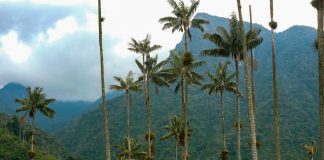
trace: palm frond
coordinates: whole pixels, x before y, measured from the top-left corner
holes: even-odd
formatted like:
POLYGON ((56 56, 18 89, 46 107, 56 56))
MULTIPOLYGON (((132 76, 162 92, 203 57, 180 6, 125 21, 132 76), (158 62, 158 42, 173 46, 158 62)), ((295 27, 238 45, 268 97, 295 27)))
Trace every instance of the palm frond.
POLYGON ((205 24, 209 24, 209 21, 204 19, 193 19, 191 23, 192 28, 196 28, 200 30, 202 32, 204 32, 204 28, 203 25, 205 24))

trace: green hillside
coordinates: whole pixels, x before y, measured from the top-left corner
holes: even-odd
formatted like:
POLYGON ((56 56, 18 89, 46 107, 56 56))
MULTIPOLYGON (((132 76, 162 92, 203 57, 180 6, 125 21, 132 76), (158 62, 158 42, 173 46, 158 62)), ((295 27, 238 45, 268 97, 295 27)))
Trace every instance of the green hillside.
MULTIPOLYGON (((316 55, 312 46, 316 33, 315 29, 303 26, 295 26, 287 30, 276 34, 278 82, 280 115, 282 159, 289 160, 304 160, 306 155, 303 145, 319 138, 318 133, 319 129, 318 104, 318 85, 316 69, 317 64, 316 55)), ((190 155, 193 160, 212 160, 219 159, 219 154, 222 148, 220 120, 220 109, 219 96, 211 96, 197 88, 190 88, 189 103, 190 124, 193 130, 190 142, 190 155)), ((262 45, 255 50, 255 56, 258 61, 258 69, 255 76, 257 108, 257 138, 262 142, 258 153, 260 159, 265 160, 272 159, 274 152, 273 121, 272 77, 270 32, 262 26, 254 25, 262 30, 264 41, 262 45)), ((88 160, 104 160, 104 134, 101 108, 96 109, 75 120, 67 127, 55 136, 76 154, 81 155, 88 160)), ((160 89, 158 97, 152 93, 152 107, 155 136, 156 151, 158 160, 169 160, 174 158, 174 141, 162 142, 158 138, 164 133, 162 126, 167 125, 169 115, 180 113, 181 95, 175 95, 172 88, 160 89)), ((121 96, 108 101, 109 126, 111 133, 111 144, 120 144, 125 133, 126 125, 124 97, 121 96)), ((144 137, 146 126, 145 100, 142 94, 135 94, 133 98, 133 106, 131 111, 132 135, 141 139, 144 144, 144 137)), ((233 126, 235 122, 235 97, 229 94, 225 94, 225 119, 230 159, 235 159, 235 130, 233 126)), ((200 32, 194 30, 190 48, 196 58, 206 60, 209 64, 199 68, 200 73, 205 73, 224 58, 199 57, 200 50, 212 47, 208 41, 202 40, 200 32)), ((242 135, 242 159, 249 159, 248 132, 248 125, 246 101, 243 94, 242 105, 242 120, 244 124, 242 135)), ((208 19, 211 23, 206 26, 206 32, 214 32, 218 25, 227 25, 227 19, 205 14, 197 14, 196 17, 208 19)), ((177 45, 176 49, 181 50, 182 42, 177 45)), ((241 90, 245 92, 245 85, 241 83, 241 90)), ((240 65, 241 77, 243 73, 243 65, 240 65)), ((117 152, 113 147, 112 154, 117 152)), ((235 65, 231 64, 232 71, 235 65)))
MULTIPOLYGON (((17 117, 12 117, 4 113, 0 113, 0 160, 27 160, 27 153, 30 149, 30 138, 28 135, 29 127, 27 126, 22 134, 23 139, 19 139, 19 125, 17 117)), ((60 144, 51 136, 47 135, 46 133, 42 131, 37 129, 36 134, 36 155, 35 160, 60 160, 58 159, 68 160, 77 159, 71 154, 60 144)))

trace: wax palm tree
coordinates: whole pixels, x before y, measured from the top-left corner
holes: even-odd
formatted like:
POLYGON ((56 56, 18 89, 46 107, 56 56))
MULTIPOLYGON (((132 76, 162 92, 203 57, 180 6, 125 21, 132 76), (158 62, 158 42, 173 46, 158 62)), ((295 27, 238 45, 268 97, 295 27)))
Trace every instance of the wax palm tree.
POLYGON ((176 31, 184 32, 185 41, 184 44, 185 52, 189 52, 188 45, 188 37, 190 41, 191 39, 191 34, 190 27, 199 29, 201 32, 205 32, 204 31, 203 25, 209 23, 207 20, 203 19, 192 19, 192 18, 196 11, 198 6, 199 6, 200 1, 192 0, 190 6, 186 6, 184 2, 181 0, 178 3, 174 0, 168 0, 168 4, 169 3, 173 10, 172 12, 172 16, 170 16, 164 17, 159 19, 159 22, 164 24, 162 30, 171 29, 172 29, 172 33, 176 31))
POLYGON ((312 0, 311 3, 313 7, 317 9, 317 22, 318 26, 317 33, 317 42, 318 62, 319 82, 319 104, 320 122, 320 156, 321 160, 324 160, 324 46, 323 27, 323 4, 324 2, 321 0, 312 0))
MULTIPOLYGON (((147 113, 147 117, 148 133, 149 137, 151 137, 152 120, 151 109, 150 103, 149 86, 147 86, 148 80, 148 72, 147 65, 145 65, 150 57, 150 53, 151 53, 161 48, 162 46, 154 44, 153 46, 151 43, 151 38, 149 34, 148 34, 145 39, 138 41, 133 38, 131 38, 131 42, 129 44, 129 50, 142 55, 142 63, 137 60, 135 61, 142 73, 141 79, 142 81, 144 90, 146 107, 147 113)), ((152 159, 152 144, 151 139, 152 138, 148 138, 148 157, 152 159)))
MULTIPOLYGON (((127 138, 129 139, 131 138, 130 131, 130 108, 132 103, 131 92, 136 92, 141 91, 141 86, 139 82, 134 80, 133 76, 131 71, 130 70, 126 78, 124 80, 123 78, 114 76, 113 78, 120 84, 118 85, 110 85, 110 89, 120 91, 124 91, 125 93, 125 98, 127 117, 127 138)), ((130 156, 131 150, 131 146, 130 141, 126 141, 128 142, 128 149, 130 152, 129 151, 128 159, 131 159, 131 154, 130 156)))
POLYGON ((106 100, 105 89, 104 70, 104 60, 102 40, 102 22, 104 21, 104 17, 102 17, 101 12, 101 0, 98 0, 98 20, 99 38, 99 48, 100 60, 101 86, 102 110, 104 117, 104 121, 105 139, 105 154, 106 152, 105 158, 106 160, 110 160, 111 159, 110 150, 109 134, 108 119, 108 115, 106 107, 106 100))
POLYGON ((49 104, 54 102, 56 100, 54 99, 47 99, 45 93, 43 93, 43 89, 39 87, 35 87, 34 89, 31 89, 31 87, 27 87, 26 92, 27 90, 27 98, 15 99, 15 102, 20 104, 21 106, 15 111, 18 112, 28 112, 29 117, 32 119, 32 123, 31 142, 31 147, 29 152, 28 153, 29 159, 33 160, 35 156, 34 147, 35 139, 34 141, 35 131, 35 118, 37 111, 38 111, 47 117, 52 118, 54 118, 55 112, 53 109, 49 108, 49 104))
POLYGON ((119 153, 117 155, 117 159, 120 160, 126 160, 129 155, 131 155, 131 158, 134 159, 143 160, 146 154, 146 152, 141 151, 141 144, 138 139, 129 139, 126 137, 125 136, 124 141, 121 145, 114 145, 115 148, 119 150, 119 153), (131 148, 131 152, 129 149, 128 144, 130 144, 131 148))
POLYGON ((183 159, 187 160, 189 156, 188 147, 188 93, 188 86, 191 85, 196 85, 201 83, 199 81, 203 79, 203 77, 194 71, 194 69, 206 63, 203 61, 195 61, 190 52, 187 52, 183 54, 178 54, 178 53, 174 51, 170 51, 170 55, 168 59, 170 63, 170 68, 169 68, 163 71, 166 72, 170 74, 170 82, 177 82, 175 90, 175 92, 178 92, 181 87, 182 99, 182 115, 184 126, 184 148, 183 159))
POLYGON ((278 97, 277 82, 276 67, 275 48, 274 30, 277 28, 277 22, 274 21, 273 16, 273 0, 270 0, 270 16, 271 20, 269 23, 270 28, 271 26, 271 31, 272 49, 272 57, 273 75, 273 87, 274 93, 273 91, 274 97, 274 108, 273 106, 274 112, 274 124, 275 150, 275 160, 280 160, 280 137, 279 120, 279 116, 278 97))
POLYGON ((157 54, 154 58, 147 54, 146 56, 146 60, 144 64, 144 65, 137 60, 135 60, 136 63, 138 67, 141 71, 143 73, 145 73, 145 76, 141 76, 139 77, 139 81, 143 81, 146 83, 145 86, 146 99, 147 119, 148 131, 146 135, 148 142, 148 158, 150 159, 154 159, 154 156, 152 151, 154 146, 152 142, 154 137, 152 129, 152 114, 151 110, 150 89, 150 85, 152 81, 155 85, 156 91, 158 94, 158 87, 156 86, 169 86, 168 82, 165 79, 167 73, 165 72, 161 72, 163 68, 163 66, 167 63, 167 59, 160 62, 158 62, 158 58, 157 54))
MULTIPOLYGON (((234 93, 239 94, 239 91, 237 89, 237 85, 235 81, 233 81, 235 75, 234 73, 230 74, 227 73, 227 67, 228 63, 226 62, 224 63, 220 63, 216 69, 216 70, 215 74, 208 73, 208 77, 210 81, 202 86, 201 90, 207 90, 209 94, 210 95, 220 93, 221 107, 221 122, 223 138, 223 152, 227 152, 226 138, 225 131, 225 121, 224 110, 223 95, 225 91, 228 91, 234 93)), ((228 160, 228 156, 227 158, 223 157, 228 160)))
POLYGON ((247 51, 247 41, 244 32, 245 29, 244 29, 242 13, 241 8, 241 1, 239 0, 237 0, 237 5, 239 16, 240 25, 239 26, 240 32, 240 36, 242 48, 243 57, 244 67, 244 76, 246 88, 246 93, 248 105, 249 129, 250 127, 250 138, 251 146, 250 144, 251 150, 252 160, 257 160, 258 158, 257 154, 256 137, 256 129, 255 116, 253 106, 252 94, 251 89, 249 67, 247 51))
MULTIPOLYGON (((239 37, 240 34, 239 23, 236 17, 235 13, 232 13, 229 20, 229 32, 223 27, 217 27, 217 32, 212 34, 208 33, 204 34, 203 38, 208 40, 215 44, 216 48, 209 49, 201 51, 201 55, 210 56, 214 56, 231 57, 235 62, 235 66, 236 70, 235 74, 236 76, 237 90, 239 90, 239 62, 243 57, 242 47, 242 43, 239 37)), ((255 30, 251 30, 246 33, 247 45, 247 49, 251 50, 261 44, 263 40, 259 35, 261 31, 259 28, 255 30)), ((241 128, 237 127, 237 159, 240 160, 241 158, 240 150, 241 128)), ((237 95, 236 99, 237 109, 237 119, 236 126, 240 126, 241 123, 240 118, 240 95, 237 95)))
POLYGON ((180 142, 180 135, 182 131, 182 124, 181 117, 174 115, 169 117, 169 124, 165 126, 164 125, 164 129, 168 132, 167 133, 163 135, 160 139, 162 140, 166 140, 171 138, 172 137, 176 138, 175 139, 175 159, 177 160, 178 154, 178 146, 180 142))

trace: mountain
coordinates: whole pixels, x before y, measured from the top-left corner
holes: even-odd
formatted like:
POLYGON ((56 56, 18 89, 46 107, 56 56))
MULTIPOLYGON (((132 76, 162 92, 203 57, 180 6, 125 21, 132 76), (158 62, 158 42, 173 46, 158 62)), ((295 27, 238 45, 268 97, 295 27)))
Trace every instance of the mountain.
MULTIPOLYGON (((56 132, 67 125, 71 120, 90 110, 92 102, 81 101, 67 102, 57 101, 50 105, 51 109, 52 107, 56 112, 55 119, 49 119, 40 114, 36 118, 36 125, 42 129, 49 132, 56 132)), ((18 83, 9 83, 3 87, 0 91, 0 112, 1 112, 13 115, 15 114, 19 115, 15 111, 20 105, 13 101, 17 98, 22 98, 26 97, 26 87, 18 83)))
MULTIPOLYGON (((54 119, 50 119, 40 114, 36 118, 36 125, 40 128, 48 132, 57 132, 64 127, 74 119, 89 111, 95 108, 94 106, 101 103, 101 98, 97 98, 99 99, 93 102, 81 101, 60 101, 58 100, 51 104, 50 105, 56 112, 54 119)), ((26 87, 16 82, 12 82, 7 84, 2 88, 0 90, 0 112, 6 113, 11 115, 18 114, 14 111, 20 106, 13 101, 17 98, 22 98, 26 97, 26 87)), ((122 94, 122 92, 117 92, 113 91, 106 94, 107 99, 111 99, 116 97, 122 94)))
MULTIPOLYGON (((317 56, 312 46, 316 33, 316 29, 305 26, 294 26, 284 31, 276 33, 277 69, 280 115, 282 159, 305 159, 306 155, 303 145, 319 139, 318 94, 317 56)), ((222 148, 219 95, 210 96, 198 88, 190 88, 189 103, 189 121, 193 131, 190 142, 190 154, 192 160, 205 160, 218 159, 222 148)), ((255 75, 255 83, 257 122, 257 139, 262 143, 258 153, 260 159, 271 159, 274 155, 273 106, 272 72, 271 51, 271 36, 270 31, 260 25, 254 24, 255 28, 260 28, 265 41, 255 51, 255 57, 259 63, 255 75)), ((104 160, 104 134, 101 108, 97 107, 75 120, 67 127, 56 135, 61 142, 65 143, 67 147, 85 159, 104 160)), ((168 160, 174 158, 174 141, 162 142, 158 138, 165 133, 162 127, 168 124, 168 116, 180 113, 181 97, 173 92, 174 87, 159 89, 158 97, 153 92, 151 96, 156 149, 157 160, 168 160)), ((126 125, 124 97, 120 96, 107 102, 111 144, 120 144, 125 133, 126 125)), ((140 138, 145 145, 144 136, 146 129, 146 114, 144 98, 143 94, 133 94, 133 106, 131 110, 132 137, 140 138)), ((236 117, 235 97, 230 94, 225 94, 225 119, 229 153, 230 159, 235 159, 236 135, 234 125, 236 117)), ((215 64, 224 60, 232 60, 224 58, 203 57, 198 54, 204 49, 214 47, 212 43, 202 39, 202 32, 192 29, 192 41, 188 46, 196 58, 207 61, 208 64, 198 69, 202 74, 213 69, 215 64)), ((240 65, 242 99, 241 103, 243 127, 242 132, 242 159, 250 159, 250 153, 248 142, 248 124, 246 100, 244 96, 245 88, 243 81, 243 64, 240 65)), ((207 19, 211 22, 205 28, 206 32, 215 32, 217 26, 228 26, 227 19, 202 13, 198 13, 196 17, 207 19)), ((176 50, 183 50, 183 40, 176 46, 176 50)), ((112 155, 116 154, 116 149, 112 147, 112 155)), ((234 71, 233 62, 230 69, 234 71)))

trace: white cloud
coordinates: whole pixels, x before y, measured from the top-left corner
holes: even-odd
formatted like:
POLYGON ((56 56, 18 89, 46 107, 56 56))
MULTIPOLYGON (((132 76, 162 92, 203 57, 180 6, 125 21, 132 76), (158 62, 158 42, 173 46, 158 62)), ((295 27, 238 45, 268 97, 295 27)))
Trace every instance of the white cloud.
POLYGON ((7 54, 14 63, 21 63, 27 60, 31 54, 32 52, 32 48, 29 46, 20 41, 19 41, 17 33, 15 31, 11 31, 6 35, 2 36, 0 39, 0 41, 2 45, 2 49, 5 54, 7 54))
POLYGON ((70 5, 83 4, 90 5, 92 6, 98 4, 93 2, 96 2, 92 0, 29 0, 30 2, 37 3, 47 4, 58 5, 65 5, 63 6, 70 5))
POLYGON ((52 28, 47 31, 48 36, 48 40, 50 43, 60 39, 64 36, 68 35, 66 34, 71 34, 79 29, 79 26, 77 22, 74 17, 70 16, 63 19, 57 21, 55 25, 55 28, 52 28))

